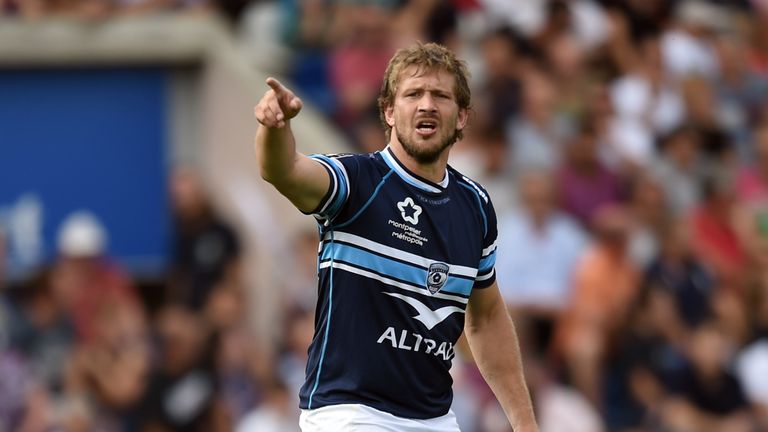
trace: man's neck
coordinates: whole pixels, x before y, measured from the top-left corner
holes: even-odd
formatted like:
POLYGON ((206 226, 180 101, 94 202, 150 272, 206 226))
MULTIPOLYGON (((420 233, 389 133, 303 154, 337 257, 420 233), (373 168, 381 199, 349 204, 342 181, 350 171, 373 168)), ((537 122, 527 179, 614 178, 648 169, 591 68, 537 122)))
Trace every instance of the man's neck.
POLYGON ((441 183, 444 179, 450 147, 443 152, 435 162, 428 164, 424 164, 420 163, 411 156, 403 149, 402 145, 394 139, 389 142, 389 147, 398 160, 409 170, 419 176, 437 184, 441 183))

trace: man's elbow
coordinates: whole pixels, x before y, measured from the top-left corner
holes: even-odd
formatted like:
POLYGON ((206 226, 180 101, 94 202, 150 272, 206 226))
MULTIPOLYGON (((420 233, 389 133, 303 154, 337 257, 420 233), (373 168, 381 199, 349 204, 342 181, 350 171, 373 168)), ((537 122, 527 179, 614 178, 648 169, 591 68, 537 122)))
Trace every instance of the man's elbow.
POLYGON ((511 325, 511 318, 504 304, 500 302, 500 303, 483 310, 481 313, 476 313, 468 314, 467 319, 465 322, 465 331, 468 336, 478 334, 489 329, 496 329, 500 326, 504 326, 511 325))
POLYGON ((468 338, 471 338, 476 335, 482 333, 485 329, 489 327, 489 321, 488 316, 483 316, 479 317, 470 318, 466 320, 464 330, 468 338))
POLYGON ((260 177, 265 181, 271 184, 274 184, 274 175, 268 170, 263 167, 260 167, 259 170, 260 177))
POLYGON ((261 178, 265 181, 280 189, 287 187, 289 184, 289 178, 286 174, 285 170, 280 170, 273 167, 265 166, 259 166, 259 173, 261 178))

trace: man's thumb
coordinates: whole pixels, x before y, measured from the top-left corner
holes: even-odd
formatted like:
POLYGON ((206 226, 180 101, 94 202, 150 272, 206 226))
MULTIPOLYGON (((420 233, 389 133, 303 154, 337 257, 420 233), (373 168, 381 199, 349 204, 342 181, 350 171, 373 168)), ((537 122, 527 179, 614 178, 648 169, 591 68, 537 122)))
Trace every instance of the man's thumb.
POLYGON ((289 108, 296 111, 302 110, 301 109, 303 105, 302 101, 297 97, 294 97, 289 103, 289 108))

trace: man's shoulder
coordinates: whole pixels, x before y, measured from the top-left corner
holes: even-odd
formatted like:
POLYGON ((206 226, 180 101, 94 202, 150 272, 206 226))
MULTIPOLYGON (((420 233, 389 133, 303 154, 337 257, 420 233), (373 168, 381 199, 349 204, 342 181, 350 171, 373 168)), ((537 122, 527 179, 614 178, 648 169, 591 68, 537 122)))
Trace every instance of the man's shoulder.
POLYGON ((448 165, 449 174, 460 184, 463 189, 467 190, 476 195, 480 198, 484 205, 489 205, 491 202, 490 195, 487 190, 483 187, 481 183, 463 174, 454 168, 448 165))
POLYGON ((332 174, 335 184, 340 187, 344 194, 353 201, 357 198, 369 196, 389 170, 378 153, 336 153, 334 154, 325 154, 313 155, 313 157, 322 163, 332 174))
POLYGON ((330 153, 313 155, 313 157, 323 159, 332 160, 345 167, 345 168, 358 167, 367 167, 382 163, 378 152, 364 153, 343 152, 341 153, 330 153))

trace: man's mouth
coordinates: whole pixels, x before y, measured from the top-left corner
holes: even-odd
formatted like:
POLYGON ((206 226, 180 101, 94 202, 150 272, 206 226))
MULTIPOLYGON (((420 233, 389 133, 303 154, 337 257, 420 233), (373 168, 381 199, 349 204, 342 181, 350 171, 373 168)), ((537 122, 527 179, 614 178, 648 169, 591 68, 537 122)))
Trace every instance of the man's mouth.
POLYGON ((437 121, 433 120, 421 120, 416 123, 416 130, 420 135, 425 136, 429 136, 433 134, 437 129, 437 121))

